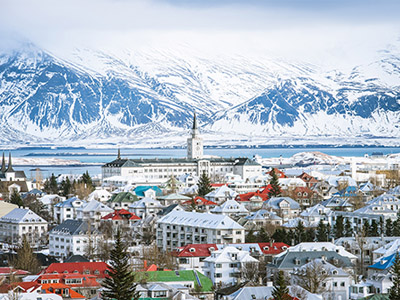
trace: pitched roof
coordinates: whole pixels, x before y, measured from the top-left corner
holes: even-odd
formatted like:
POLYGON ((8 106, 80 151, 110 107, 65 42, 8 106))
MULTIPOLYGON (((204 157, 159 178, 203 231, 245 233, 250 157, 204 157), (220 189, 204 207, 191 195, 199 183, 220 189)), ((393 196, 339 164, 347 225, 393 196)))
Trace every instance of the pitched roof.
POLYGON ((89 274, 94 275, 97 277, 102 278, 106 277, 106 271, 110 267, 104 262, 73 262, 69 263, 53 263, 43 271, 44 274, 55 273, 64 274, 65 271, 72 274, 77 273, 84 274, 84 271, 89 270, 89 274), (96 274, 97 272, 98 270, 99 274, 96 274))
MULTIPOLYGON (((53 228, 50 232, 50 234, 60 232, 71 235, 79 235, 86 234, 89 230, 88 222, 87 221, 79 220, 74 220, 68 219, 70 220, 66 220, 62 223, 53 228)), ((90 227, 92 233, 97 232, 97 231, 93 226, 90 227)))
POLYGON ((0 218, 0 222, 8 222, 17 224, 20 223, 46 223, 48 222, 29 209, 17 208, 15 208, 7 214, 0 218))
POLYGON ((132 203, 138 200, 138 197, 135 195, 129 192, 121 192, 117 194, 114 194, 108 202, 111 203, 132 203))
POLYGON ((205 199, 199 196, 198 196, 192 200, 189 200, 182 203, 184 205, 191 205, 192 203, 193 200, 195 204, 196 205, 208 205, 215 206, 218 204, 210 200, 205 199))

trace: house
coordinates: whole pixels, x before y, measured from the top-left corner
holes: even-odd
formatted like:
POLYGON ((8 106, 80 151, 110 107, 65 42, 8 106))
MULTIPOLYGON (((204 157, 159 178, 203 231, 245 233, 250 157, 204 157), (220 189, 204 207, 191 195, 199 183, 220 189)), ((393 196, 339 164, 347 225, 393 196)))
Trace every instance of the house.
POLYGON ((141 283, 136 286, 136 290, 139 294, 139 300, 158 299, 164 299, 179 300, 183 299, 188 300, 198 300, 198 298, 189 294, 193 290, 188 287, 184 285, 180 284, 174 284, 174 286, 160 282, 158 283, 141 283))
MULTIPOLYGON (((287 177, 284 172, 276 168, 273 168, 273 170, 279 179, 280 178, 287 178, 287 177)), ((268 175, 271 176, 272 172, 272 170, 268 172, 268 175)))
POLYGON ((282 195, 286 195, 290 197, 296 201, 303 207, 308 207, 312 205, 318 201, 320 199, 317 193, 312 190, 308 187, 296 187, 292 190, 283 192, 282 195))
POLYGON ((7 214, 16 208, 18 208, 18 206, 14 204, 6 202, 2 200, 0 200, 0 218, 7 214))
POLYGON ((160 197, 163 196, 163 192, 162 191, 159 187, 155 186, 137 186, 134 190, 134 194, 140 198, 142 198, 146 197, 156 199, 156 197, 160 197))
POLYGON ((258 230, 262 228, 266 228, 268 226, 275 226, 280 227, 283 223, 282 218, 278 216, 275 212, 271 211, 268 211, 264 209, 260 209, 243 218, 239 221, 240 224, 246 228, 246 230, 258 230))
POLYGON ((181 247, 187 244, 211 243, 233 242, 240 243, 244 242, 245 236, 245 229, 240 225, 227 216, 223 215, 218 215, 206 213, 189 212, 181 211, 172 211, 172 212, 162 217, 156 221, 156 238, 157 246, 166 250, 172 250, 178 247, 181 247))
POLYGON ((325 260, 321 259, 315 259, 310 262, 300 267, 294 269, 291 273, 291 285, 300 285, 304 282, 308 282, 307 276, 311 274, 319 276, 321 281, 321 287, 326 291, 322 293, 323 298, 325 299, 344 300, 349 299, 349 289, 353 281, 352 275, 348 273, 339 267, 333 265, 325 260))
POLYGON ((203 265, 204 274, 211 279, 214 284, 232 285, 237 284, 241 276, 241 273, 246 264, 252 264, 252 268, 258 267, 259 261, 251 256, 249 252, 243 250, 239 250, 234 247, 228 246, 219 250, 213 251, 209 257, 204 260, 204 267, 203 265))
POLYGON ((239 203, 232 199, 226 201, 220 205, 211 210, 211 213, 218 214, 226 215, 232 218, 237 218, 242 217, 248 215, 248 211, 244 206, 243 204, 239 203))
POLYGON ((140 220, 141 218, 130 212, 124 209, 118 209, 111 213, 107 214, 107 215, 102 217, 101 220, 105 222, 112 222, 113 228, 116 228, 115 229, 119 227, 129 226, 131 220, 140 220))
POLYGON ((143 198, 130 204, 129 207, 129 211, 133 213, 140 218, 144 219, 145 218, 151 215, 155 216, 157 213, 161 211, 164 207, 159 201, 154 199, 154 198, 145 197, 143 198))
POLYGON ((268 185, 268 186, 256 191, 257 192, 251 192, 243 194, 239 194, 236 198, 236 201, 238 201, 244 204, 246 208, 252 211, 256 210, 261 208, 263 202, 267 200, 268 200, 269 196, 268 195, 270 189, 270 185, 268 185))
POLYGON ((95 200, 99 201, 103 203, 104 203, 110 200, 112 196, 112 194, 108 191, 104 189, 100 189, 96 188, 88 197, 88 201, 95 200))
POLYGON ((48 222, 29 209, 19 208, 15 208, 10 212, 0 218, 0 241, 9 243, 15 245, 17 245, 24 234, 26 236, 32 247, 38 247, 41 243, 41 239, 46 235, 48 227, 48 222))
POLYGON ((77 209, 83 206, 87 203, 85 200, 82 200, 77 197, 72 197, 62 202, 58 203, 54 205, 54 215, 53 213, 54 218, 57 223, 61 223, 65 221, 66 220, 76 220, 77 216, 77 209))
MULTIPOLYGON (((34 299, 49 300, 64 300, 62 299, 64 298, 59 295, 55 294, 47 294, 39 293, 40 289, 38 287, 37 291, 31 292, 16 292, 18 296, 18 300, 30 300, 34 299)), ((13 299, 13 292, 10 292, 6 294, 0 294, 0 300, 8 300, 13 299)))
POLYGON ((120 209, 122 208, 128 210, 130 205, 135 202, 138 201, 138 197, 135 195, 129 192, 119 192, 118 194, 114 194, 111 198, 107 203, 112 209, 120 209))
POLYGON ((269 211, 273 211, 277 213, 278 216, 282 217, 284 221, 293 218, 298 217, 300 213, 300 205, 295 201, 289 197, 273 197, 263 203, 262 208, 269 211))
POLYGON ((279 183, 282 191, 286 190, 289 191, 293 191, 295 188, 300 187, 306 187, 306 183, 302 180, 299 178, 279 178, 279 183))
POLYGON ((229 188, 225 185, 223 185, 219 187, 206 195, 205 194, 205 199, 212 201, 216 203, 222 203, 228 200, 233 199, 239 194, 233 190, 229 188))
POLYGON ((49 251, 50 255, 63 258, 69 257, 71 254, 80 255, 85 255, 89 248, 95 249, 97 244, 102 237, 99 231, 95 228, 94 224, 90 224, 90 222, 81 220, 67 220, 52 229, 49 233, 49 251))
POLYGON ((113 209, 112 209, 106 205, 98 201, 93 199, 91 201, 76 209, 76 214, 77 220, 83 220, 99 225, 101 218, 106 215, 113 212, 113 209))
POLYGON ((174 193, 163 196, 157 197, 157 198, 161 203, 162 204, 166 206, 173 204, 180 204, 186 201, 191 200, 191 198, 180 194, 174 193))
POLYGON ((353 211, 353 206, 350 202, 348 198, 334 197, 331 198, 320 202, 320 204, 332 210, 345 211, 353 211))
POLYGON ((100 283, 107 275, 107 271, 110 267, 104 262, 74 262, 72 263, 54 263, 45 269, 41 274, 71 274, 90 275, 94 275, 100 283))
POLYGON ((202 211, 209 211, 213 209, 213 208, 217 206, 217 203, 213 202, 214 201, 207 200, 199 196, 198 196, 194 198, 194 199, 183 202, 182 205, 186 207, 193 208, 193 205, 197 210, 202 211))
POLYGON ((305 185, 309 188, 310 188, 319 182, 318 181, 315 177, 314 177, 310 175, 305 172, 302 173, 302 174, 297 177, 301 179, 307 184, 305 185))
POLYGON ((316 227, 322 219, 322 221, 326 221, 326 215, 331 212, 331 209, 324 206, 320 204, 317 204, 304 210, 300 213, 301 218, 302 218, 312 225, 312 227, 316 227))

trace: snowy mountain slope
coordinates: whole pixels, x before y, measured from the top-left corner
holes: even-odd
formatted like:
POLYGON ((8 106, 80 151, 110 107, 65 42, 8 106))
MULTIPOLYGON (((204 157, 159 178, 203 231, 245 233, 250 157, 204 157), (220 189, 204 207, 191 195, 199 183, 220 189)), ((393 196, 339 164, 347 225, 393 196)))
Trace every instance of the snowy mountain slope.
POLYGON ((208 56, 192 51, 164 49, 158 50, 109 52, 82 48, 76 49, 70 56, 61 58, 36 47, 30 43, 12 53, 0 54, 0 144, 41 143, 102 143, 106 141, 125 144, 148 143, 158 146, 183 144, 190 125, 194 109, 198 112, 206 137, 220 142, 224 139, 231 140, 235 135, 240 143, 247 139, 256 143, 268 143, 270 137, 285 138, 290 141, 291 137, 319 140, 323 137, 336 139, 357 137, 357 142, 374 137, 400 137, 400 55, 391 50, 379 52, 379 59, 367 65, 356 66, 348 73, 338 70, 326 72, 316 66, 261 56, 215 55, 208 56))

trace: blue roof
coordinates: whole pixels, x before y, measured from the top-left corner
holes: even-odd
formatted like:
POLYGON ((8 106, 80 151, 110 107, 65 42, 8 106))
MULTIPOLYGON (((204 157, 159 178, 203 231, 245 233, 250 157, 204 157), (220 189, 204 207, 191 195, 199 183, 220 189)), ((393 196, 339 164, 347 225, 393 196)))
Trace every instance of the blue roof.
POLYGON ((56 204, 55 207, 71 208, 73 207, 72 203, 75 201, 80 201, 85 203, 87 201, 82 200, 77 197, 72 197, 62 202, 56 204))
POLYGON ((139 186, 134 189, 135 194, 139 197, 144 197, 144 192, 150 189, 154 190, 156 192, 156 196, 163 196, 162 190, 158 187, 156 186, 139 186))
POLYGON ((392 255, 385 257, 381 258, 378 262, 368 267, 369 268, 377 269, 381 270, 385 270, 391 268, 395 261, 396 257, 396 253, 393 253, 392 255))

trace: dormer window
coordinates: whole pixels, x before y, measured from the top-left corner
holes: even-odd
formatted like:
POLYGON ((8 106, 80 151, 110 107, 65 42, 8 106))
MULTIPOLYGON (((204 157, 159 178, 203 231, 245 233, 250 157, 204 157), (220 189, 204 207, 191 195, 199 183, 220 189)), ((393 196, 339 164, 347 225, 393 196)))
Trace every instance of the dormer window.
POLYGON ((195 248, 191 248, 190 247, 189 252, 195 252, 195 248))

